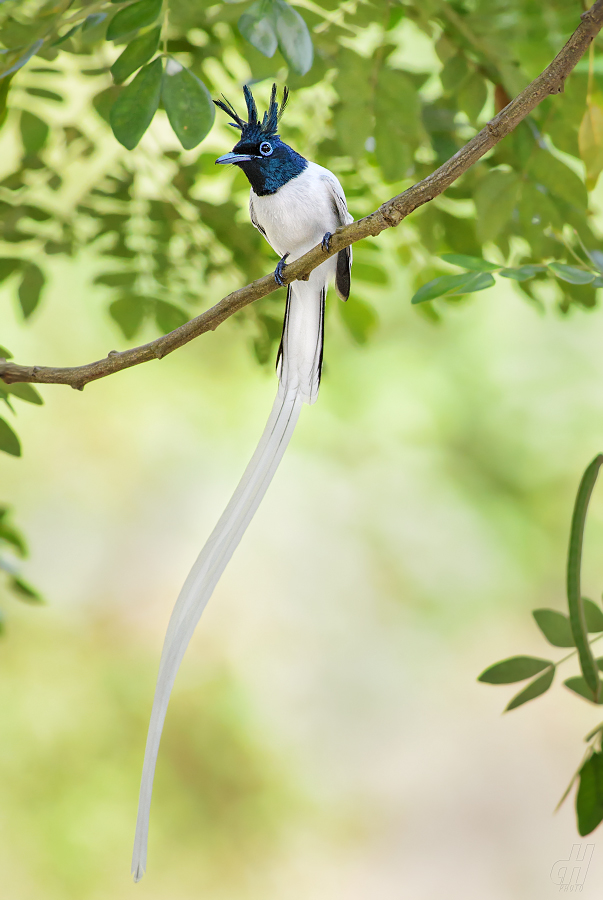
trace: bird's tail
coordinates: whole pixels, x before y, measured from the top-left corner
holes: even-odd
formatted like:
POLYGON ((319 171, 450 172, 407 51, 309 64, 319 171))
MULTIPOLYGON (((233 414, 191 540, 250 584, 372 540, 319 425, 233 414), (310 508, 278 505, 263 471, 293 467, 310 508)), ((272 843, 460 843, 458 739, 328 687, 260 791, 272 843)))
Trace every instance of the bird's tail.
POLYGON ((280 382, 278 393, 266 426, 255 452, 229 503, 186 579, 171 615, 163 647, 147 739, 142 775, 132 865, 134 880, 139 882, 146 868, 148 829, 154 775, 159 746, 170 695, 179 666, 201 615, 220 577, 258 507, 270 483, 292 435, 304 402, 313 403, 317 396, 322 358, 325 287, 311 291, 310 284, 297 282, 289 287, 278 366, 280 382))

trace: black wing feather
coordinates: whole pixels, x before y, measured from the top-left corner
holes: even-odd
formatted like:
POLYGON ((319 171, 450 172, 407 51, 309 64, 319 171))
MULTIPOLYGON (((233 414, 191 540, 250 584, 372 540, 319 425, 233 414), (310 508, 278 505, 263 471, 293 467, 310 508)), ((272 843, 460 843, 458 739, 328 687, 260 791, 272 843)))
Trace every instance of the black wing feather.
POLYGON ((349 298, 350 290, 351 275, 350 248, 348 247, 340 251, 337 256, 337 260, 335 284, 338 295, 345 302, 349 298))

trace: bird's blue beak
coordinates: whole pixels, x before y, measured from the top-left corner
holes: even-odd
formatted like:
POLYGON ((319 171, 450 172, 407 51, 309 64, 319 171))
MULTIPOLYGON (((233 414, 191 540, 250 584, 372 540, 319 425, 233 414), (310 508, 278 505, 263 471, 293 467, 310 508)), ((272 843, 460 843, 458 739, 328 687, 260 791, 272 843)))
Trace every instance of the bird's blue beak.
POLYGON ((233 152, 229 152, 215 160, 215 164, 234 164, 245 161, 250 161, 253 157, 247 154, 238 154, 233 152))

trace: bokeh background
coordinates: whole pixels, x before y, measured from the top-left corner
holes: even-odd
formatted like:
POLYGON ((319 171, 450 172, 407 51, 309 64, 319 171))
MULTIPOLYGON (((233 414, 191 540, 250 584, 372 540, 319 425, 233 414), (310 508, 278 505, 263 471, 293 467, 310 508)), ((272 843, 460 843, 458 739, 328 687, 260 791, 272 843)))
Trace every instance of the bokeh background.
MULTIPOLYGON (((31 548, 22 573, 46 598, 42 607, 3 596, 6 629, 0 645, 0 888, 6 900, 124 900, 129 897, 228 900, 504 898, 545 898, 559 892, 549 873, 578 841, 571 799, 554 815, 554 807, 583 756, 583 737, 601 718, 596 709, 558 686, 533 703, 501 717, 514 688, 477 684, 480 670, 513 653, 549 654, 529 611, 541 605, 564 609, 564 565, 573 498, 583 468, 603 447, 603 315, 598 308, 559 312, 559 295, 549 285, 532 304, 510 280, 462 302, 435 301, 432 319, 412 308, 409 251, 418 234, 411 223, 358 249, 358 261, 368 266, 378 244, 380 277, 355 289, 378 317, 368 343, 354 341, 336 298, 329 297, 324 377, 318 404, 306 409, 271 488, 211 600, 180 670, 168 713, 155 782, 147 876, 136 886, 128 877, 140 772, 160 650, 171 608, 187 572, 234 488, 261 434, 277 385, 270 365, 261 368, 251 349, 257 334, 241 316, 164 359, 120 373, 77 392, 60 386, 43 387, 44 408, 20 404, 16 421, 24 449, 22 460, 0 454, 1 499, 13 505, 31 548)), ((107 270, 107 261, 93 245, 73 257, 47 260, 48 291, 26 328, 10 282, 1 291, 2 342, 24 363, 77 365, 128 345, 106 312, 106 293, 90 287, 91 275, 107 270)), ((603 499, 591 503, 585 551, 584 592, 598 600, 603 588, 603 499)), ((237 173, 221 172, 198 182, 199 196, 215 203, 233 193, 244 215, 245 182, 237 173)), ((601 896, 603 847, 597 831, 585 840, 596 848, 581 896, 601 896)), ((300 136, 321 96, 319 88, 300 91, 294 126, 300 136)), ((234 275, 205 286, 204 307, 241 281, 234 275)), ((208 155, 228 149, 229 135, 221 122, 203 148, 208 155)), ((145 161, 167 137, 161 118, 144 140, 145 161)), ((19 139, 16 128, 2 133, 3 164, 8 170, 19 139)), ((601 234, 603 193, 591 194, 591 227, 601 234)), ((72 71, 71 113, 88 98, 72 71)), ((77 195, 81 170, 62 173, 77 195)), ((136 338, 140 343, 157 335, 149 321, 136 338)), ((386 199, 394 190, 375 181, 370 188, 386 199)), ((421 56, 437 75, 439 62, 421 56)))

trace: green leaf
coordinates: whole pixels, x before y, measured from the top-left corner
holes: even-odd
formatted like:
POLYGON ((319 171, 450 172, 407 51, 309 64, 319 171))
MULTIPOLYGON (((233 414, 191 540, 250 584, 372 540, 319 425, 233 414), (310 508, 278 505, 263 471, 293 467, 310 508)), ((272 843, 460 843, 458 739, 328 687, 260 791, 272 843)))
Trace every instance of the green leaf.
POLYGON ((103 273, 97 276, 93 280, 93 284, 99 284, 106 285, 110 287, 116 287, 131 286, 135 283, 138 276, 136 272, 127 270, 122 270, 122 271, 103 273))
POLYGON ((533 277, 539 273, 545 271, 545 267, 533 265, 525 265, 515 268, 504 268, 498 273, 503 277, 523 282, 533 277))
MULTIPOLYGON (((365 143, 373 130, 372 120, 374 108, 380 102, 380 91, 375 98, 371 85, 372 66, 370 60, 363 59, 346 47, 340 47, 337 58, 338 72, 334 82, 334 88, 340 100, 335 107, 333 113, 334 125, 338 143, 343 153, 351 155, 355 160, 365 156, 365 143)), ((394 177, 397 177, 399 162, 392 160, 395 167, 394 177)), ((378 114, 377 125, 382 117, 378 114)), ((388 134, 387 141, 392 140, 388 134)))
POLYGON ((584 836, 591 833, 600 823, 603 819, 603 753, 594 751, 590 757, 583 765, 580 771, 580 782, 576 797, 576 810, 579 835, 584 836))
POLYGON ((13 358, 13 354, 6 348, 4 346, 0 345, 0 358, 2 358, 6 360, 11 359, 13 358))
POLYGON ((32 603, 42 603, 43 601, 41 595, 30 586, 29 584, 19 577, 13 577, 9 583, 12 590, 21 600, 32 603))
POLYGON ((283 0, 273 0, 276 20, 276 30, 279 49, 288 64, 297 75, 304 75, 311 68, 313 60, 313 46, 311 37, 305 22, 299 13, 283 0))
POLYGON ((167 302, 158 300, 155 304, 155 317, 158 328, 165 334, 169 333, 187 322, 190 318, 183 310, 176 306, 167 302))
MULTIPOLYGON (((18 58, 6 69, 0 74, 0 79, 4 79, 24 66, 41 48, 44 42, 43 39, 38 39, 21 55, 19 50, 18 58)), ((14 59, 14 53, 11 58, 14 59)))
POLYGON ((534 182, 545 187, 550 194, 560 198, 572 206, 577 206, 585 210, 588 203, 588 194, 584 183, 576 173, 551 153, 546 150, 541 150, 531 156, 531 160, 527 168, 527 172, 534 182))
POLYGON ((21 457, 21 446, 18 437, 6 421, 0 417, 0 450, 17 457, 21 457))
POLYGON ((91 30, 104 22, 107 17, 107 13, 97 13, 93 14, 90 14, 85 20, 82 26, 82 32, 87 32, 91 30))
POLYGON ((0 382, 0 400, 4 401, 13 414, 15 413, 14 407, 12 405, 10 401, 10 396, 6 385, 2 382, 0 382))
POLYGON ((128 45, 111 67, 111 71, 115 83, 119 84, 123 82, 134 72, 151 59, 158 49, 161 31, 161 27, 157 27, 133 40, 128 45))
POLYGON ((534 676, 550 666, 554 666, 553 661, 527 656, 516 656, 504 660, 489 667, 480 674, 477 681, 493 684, 506 684, 521 681, 534 676))
POLYGON ((480 291, 490 287, 495 284, 495 280, 491 273, 483 272, 473 272, 466 282, 456 290, 449 292, 447 296, 458 296, 469 293, 480 291))
POLYGON ((92 105, 100 117, 108 124, 110 124, 111 112, 114 104, 124 89, 120 86, 114 84, 94 96, 92 100, 92 105))
POLYGON ((271 58, 276 51, 278 42, 276 31, 276 24, 273 20, 271 3, 264 0, 259 0, 253 3, 240 18, 238 24, 239 31, 254 47, 266 57, 271 58))
MULTIPOLYGON (((374 106, 375 122, 374 136, 376 158, 387 181, 394 181, 406 177, 413 165, 413 153, 422 136, 421 107, 418 92, 409 75, 380 65, 374 101, 369 100, 368 114, 358 102, 363 96, 354 91, 349 99, 352 109, 361 116, 366 116, 369 127, 371 122, 371 106, 374 106), (400 97, 404 97, 404 103, 400 104, 400 97)), ((369 90, 374 76, 370 75, 366 86, 369 90)), ((343 140, 342 145, 346 153, 348 141, 343 140)), ((361 69, 358 73, 359 78, 366 77, 361 69)))
POLYGON ((470 122, 475 123, 485 104, 488 96, 487 84, 483 77, 477 72, 473 72, 463 84, 458 93, 457 97, 459 108, 465 112, 470 122))
POLYGON ((562 613, 551 609, 544 609, 539 609, 533 610, 532 614, 537 624, 547 641, 554 646, 561 647, 570 647, 575 646, 570 624, 569 618, 562 613))
POLYGON ((599 606, 591 600, 583 597, 582 601, 584 609, 587 631, 590 633, 597 633, 603 631, 603 612, 599 606))
POLYGON ((568 689, 577 694, 591 703, 603 704, 603 698, 601 698, 597 701, 594 700, 593 691, 586 682, 583 676, 576 676, 565 680, 563 683, 568 689))
POLYGON ((483 242, 495 240, 508 223, 515 208, 520 193, 521 179, 516 173, 495 169, 487 173, 478 183, 474 195, 478 220, 477 227, 478 235, 483 242))
POLYGON ((469 75, 469 70, 466 58, 462 52, 452 56, 447 60, 440 73, 440 79, 444 90, 448 93, 456 93, 461 85, 469 75))
POLYGON ((4 281, 8 277, 15 271, 22 266, 23 260, 16 258, 0 258, 0 282, 4 281))
POLYGON ((64 102, 63 96, 54 91, 51 91, 43 88, 33 87, 26 87, 25 89, 28 94, 58 103, 64 102))
POLYGON ((110 123, 115 136, 122 145, 131 150, 135 148, 150 124, 159 104, 163 77, 163 67, 161 57, 141 69, 130 84, 123 89, 112 107, 110 115, 110 123))
POLYGON ((44 121, 34 114, 27 111, 22 111, 20 117, 20 130, 23 146, 26 153, 31 154, 37 154, 44 146, 47 140, 49 132, 49 127, 44 121))
POLYGON ((114 41, 140 28, 153 24, 159 16, 162 6, 162 0, 139 0, 139 1, 117 12, 107 28, 106 40, 114 41))
POLYGON ((138 331, 148 311, 148 301, 144 298, 136 296, 129 296, 118 299, 109 306, 109 312, 114 321, 117 323, 125 337, 129 340, 133 338, 138 331))
POLYGON ((26 382, 17 382, 10 384, 4 385, 5 389, 11 394, 24 401, 37 405, 43 405, 44 401, 38 391, 30 384, 26 382))
POLYGON ((460 291, 474 276, 474 272, 468 272, 458 275, 449 275, 441 276, 427 283, 419 288, 412 298, 411 303, 416 304, 428 301, 454 291, 460 291))
POLYGON ((39 302, 42 288, 45 283, 45 276, 36 264, 29 262, 23 266, 23 277, 19 287, 18 294, 24 318, 28 318, 33 313, 39 302))
POLYGON ((351 335, 358 344, 365 344, 376 327, 378 323, 378 318, 376 312, 370 304, 356 297, 352 296, 346 303, 337 304, 343 320, 351 335))
POLYGON ((593 251, 588 251, 588 255, 600 273, 603 273, 603 251, 595 250, 591 250, 593 251))
POLYGON ((50 46, 53 47, 57 47, 61 45, 71 38, 80 28, 82 23, 78 23, 69 29, 62 35, 52 42, 50 46))
POLYGON ((439 257, 443 260, 449 263, 469 270, 489 272, 495 271, 501 268, 498 264, 495 264, 484 259, 463 254, 447 253, 439 257))
POLYGON ((23 537, 16 529, 4 521, 0 521, 0 539, 11 545, 14 550, 22 557, 27 556, 27 546, 23 537))
POLYGON ((555 673, 554 665, 551 669, 545 672, 533 681, 523 690, 514 697, 509 703, 504 711, 510 711, 539 696, 546 692, 550 687, 553 681, 555 673))
POLYGON ((594 273, 583 270, 576 267, 554 262, 548 264, 548 268, 560 279, 571 284, 582 285, 591 283, 595 278, 594 273))
POLYGON ((176 60, 168 58, 162 88, 162 100, 171 125, 180 142, 185 149, 192 149, 204 139, 212 127, 215 116, 215 108, 210 95, 203 82, 187 69, 182 67, 176 60))

